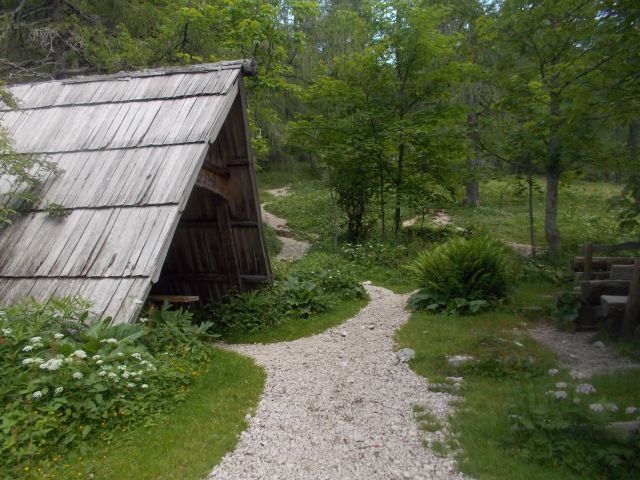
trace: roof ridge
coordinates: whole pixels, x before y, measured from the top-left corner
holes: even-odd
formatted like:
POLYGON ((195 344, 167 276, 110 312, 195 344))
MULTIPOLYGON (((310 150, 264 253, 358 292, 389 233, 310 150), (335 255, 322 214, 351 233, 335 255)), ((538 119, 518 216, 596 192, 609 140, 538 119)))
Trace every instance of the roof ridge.
POLYGON ((6 85, 6 88, 10 88, 28 85, 50 83, 73 84, 77 84, 116 80, 124 80, 132 78, 140 78, 162 76, 191 73, 205 73, 223 70, 238 69, 244 74, 248 76, 252 76, 257 74, 257 66, 254 59, 237 59, 239 60, 224 61, 209 63, 179 66, 170 66, 139 70, 123 71, 110 74, 102 74, 82 76, 34 82, 19 83, 6 85))

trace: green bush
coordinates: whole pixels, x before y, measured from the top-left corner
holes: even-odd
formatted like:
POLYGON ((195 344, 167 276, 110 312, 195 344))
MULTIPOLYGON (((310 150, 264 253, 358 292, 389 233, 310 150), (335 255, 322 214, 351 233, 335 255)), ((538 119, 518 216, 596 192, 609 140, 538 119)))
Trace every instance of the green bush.
POLYGON ((260 290, 242 293, 230 292, 222 301, 214 302, 206 306, 202 314, 213 322, 213 331, 224 333, 232 331, 241 331, 253 333, 277 326, 289 318, 306 318, 314 314, 326 311, 338 301, 365 297, 365 292, 355 275, 345 268, 339 256, 314 251, 297 262, 291 263, 287 262, 275 263, 276 279, 273 284, 260 290))
MULTIPOLYGON (((547 377, 533 381, 527 379, 518 388, 514 388, 509 408, 510 438, 505 440, 510 448, 515 447, 520 453, 537 462, 564 467, 578 474, 582 478, 615 479, 634 479, 640 477, 640 434, 624 435, 613 430, 608 426, 612 420, 635 418, 638 410, 634 407, 619 407, 603 398, 597 398, 595 387, 586 383, 578 384, 574 381, 556 382, 547 377)), ((556 369, 548 371, 551 376, 557 373, 556 369)))
POLYGON ((0 400, 4 408, 0 418, 0 454, 3 460, 0 470, 0 478, 28 476, 40 462, 55 462, 67 449, 110 438, 114 432, 149 419, 149 415, 170 407, 184 395, 192 379, 206 371, 208 354, 207 346, 198 337, 202 330, 191 326, 190 315, 182 311, 172 312, 165 306, 152 312, 144 323, 109 326, 110 319, 90 324, 89 303, 72 296, 42 304, 32 300, 0 311, 0 374, 4 380, 0 385, 0 400), (183 334, 169 339, 166 330, 179 331, 183 334))
POLYGON ((492 303, 506 297, 514 279, 511 254, 504 245, 484 236, 468 238, 455 238, 433 249, 422 252, 409 267, 422 288, 412 299, 413 308, 423 309, 455 311, 455 313, 476 313, 489 307, 492 303))

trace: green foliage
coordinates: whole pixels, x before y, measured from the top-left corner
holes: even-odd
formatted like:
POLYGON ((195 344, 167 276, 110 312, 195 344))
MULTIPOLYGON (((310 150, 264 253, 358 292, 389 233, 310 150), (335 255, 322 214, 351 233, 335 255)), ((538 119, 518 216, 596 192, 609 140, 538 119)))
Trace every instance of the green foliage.
POLYGON ((581 304, 577 296, 572 292, 564 292, 559 296, 554 309, 553 309, 551 313, 558 327, 565 330, 576 330, 576 321, 578 318, 579 311, 581 304))
POLYGON ((53 163, 41 156, 17 153, 13 148, 11 141, 6 131, 0 127, 0 183, 2 187, 0 194, 0 230, 3 225, 12 223, 16 216, 32 207, 39 200, 38 190, 44 180, 51 174, 60 174, 61 170, 53 163))
MULTIPOLYGON (((544 378, 540 380, 523 379, 513 390, 508 410, 511 427, 511 437, 506 441, 525 456, 540 463, 565 467, 586 478, 627 479, 637 478, 640 473, 640 460, 637 455, 640 444, 640 434, 625 436, 609 428, 609 422, 615 418, 614 413, 621 409, 605 399, 596 399, 596 390, 592 385, 583 383, 578 385, 574 382, 555 382, 544 378)), ((627 417, 635 415, 635 406, 627 417)))
POLYGON ((110 325, 110 318, 99 321, 90 317, 88 303, 74 296, 41 303, 31 300, 10 308, 0 309, 0 375, 11 382, 3 382, 0 388, 0 399, 4 407, 0 422, 2 437, 0 452, 5 460, 0 468, 0 474, 14 478, 41 462, 55 462, 63 452, 75 447, 85 448, 89 444, 112 437, 116 431, 126 429, 171 406, 183 397, 192 380, 208 369, 208 348, 198 338, 199 330, 191 325, 190 315, 182 311, 170 311, 166 305, 154 312, 147 323, 110 325))
POLYGON ((488 307, 490 303, 505 298, 509 291, 513 278, 512 258, 505 246, 484 236, 468 238, 455 238, 433 249, 422 252, 414 262, 410 265, 410 269, 424 289, 413 296, 412 303, 415 308, 425 308, 436 311, 444 309, 454 312, 465 311, 469 313, 476 313, 488 307))

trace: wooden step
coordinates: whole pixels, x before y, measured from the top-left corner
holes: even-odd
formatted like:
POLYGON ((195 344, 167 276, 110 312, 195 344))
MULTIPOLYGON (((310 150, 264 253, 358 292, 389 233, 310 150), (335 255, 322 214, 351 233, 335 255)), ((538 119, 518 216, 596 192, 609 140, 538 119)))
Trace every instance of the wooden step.
MULTIPOLYGON (((592 271, 609 271, 612 265, 632 265, 635 260, 631 257, 592 257, 592 271)), ((584 271, 584 257, 574 257, 572 260, 572 269, 575 271, 584 271)))
POLYGON ((631 281, 633 274, 633 265, 612 265, 609 278, 612 280, 622 280, 631 281))
POLYGON ((600 298, 600 305, 601 313, 602 317, 607 318, 611 316, 619 315, 621 318, 624 314, 624 311, 628 300, 628 296, 616 295, 602 295, 600 298))
POLYGON ((581 282, 580 287, 583 302, 593 305, 600 305, 600 297, 603 295, 624 295, 628 294, 630 282, 622 280, 592 280, 581 282))

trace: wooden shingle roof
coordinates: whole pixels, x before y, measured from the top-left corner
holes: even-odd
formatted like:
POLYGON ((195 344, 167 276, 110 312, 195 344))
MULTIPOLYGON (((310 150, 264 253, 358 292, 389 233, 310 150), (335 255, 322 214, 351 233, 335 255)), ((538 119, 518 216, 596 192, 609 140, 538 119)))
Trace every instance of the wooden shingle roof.
POLYGON ((9 89, 19 102, 19 109, 0 108, 0 123, 13 138, 15 151, 45 155, 65 172, 49 178, 44 184, 40 201, 31 212, 18 219, 11 227, 0 230, 0 306, 30 296, 42 300, 55 296, 78 294, 92 300, 96 314, 112 316, 118 322, 131 320, 146 297, 153 282, 157 281, 174 232, 210 145, 216 138, 238 92, 238 78, 247 67, 246 62, 238 61, 179 68, 171 68, 14 86, 9 89), (63 205, 70 214, 65 217, 52 217, 42 209, 51 202, 63 205))

